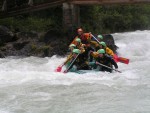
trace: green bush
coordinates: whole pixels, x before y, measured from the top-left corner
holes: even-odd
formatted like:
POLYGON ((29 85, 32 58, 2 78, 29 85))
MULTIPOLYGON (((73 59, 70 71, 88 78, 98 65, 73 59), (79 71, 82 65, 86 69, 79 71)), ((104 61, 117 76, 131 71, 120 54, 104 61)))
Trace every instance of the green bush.
POLYGON ((48 19, 44 18, 43 19, 35 17, 29 17, 25 19, 20 19, 11 17, 11 18, 4 19, 0 19, 0 25, 3 25, 8 26, 8 27, 13 29, 18 28, 23 31, 30 31, 32 30, 37 31, 44 31, 49 29, 49 28, 53 23, 53 22, 49 17, 48 19))
MULTIPOLYGON (((118 32, 136 30, 150 29, 150 5, 142 4, 138 5, 100 5, 84 6, 80 6, 80 10, 81 26, 88 32, 90 31, 96 33, 105 33, 118 32)), ((62 8, 60 7, 56 7, 44 10, 22 15, 16 17, 12 17, 5 19, 0 19, 0 25, 4 25, 9 27, 12 30, 19 29, 23 31, 32 31, 44 32, 48 30, 56 30, 60 31, 61 28, 62 30, 62 8)), ((40 3, 44 0, 39 0, 40 3)))
POLYGON ((81 21, 83 28, 84 28, 88 31, 92 31, 96 33, 103 33, 118 32, 134 30, 138 30, 149 29, 150 27, 150 5, 141 4, 139 5, 116 5, 92 6, 83 6, 81 9, 81 21))

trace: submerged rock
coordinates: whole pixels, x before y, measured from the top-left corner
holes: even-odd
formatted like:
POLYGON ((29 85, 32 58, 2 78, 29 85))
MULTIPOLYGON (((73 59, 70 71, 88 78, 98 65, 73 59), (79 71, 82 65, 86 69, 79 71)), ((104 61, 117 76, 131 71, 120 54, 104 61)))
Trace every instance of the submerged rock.
POLYGON ((103 40, 109 48, 113 50, 114 53, 117 53, 117 51, 116 51, 118 47, 115 45, 115 42, 113 36, 110 34, 104 34, 103 36, 103 40))
POLYGON ((65 55, 68 50, 68 47, 70 43, 71 42, 69 38, 71 37, 69 37, 61 31, 57 31, 51 30, 47 32, 43 38, 43 41, 47 44, 45 45, 50 45, 51 49, 49 52, 51 53, 49 54, 50 56, 55 55, 65 55))
POLYGON ((5 58, 5 56, 1 50, 0 53, 0 58, 5 58))
POLYGON ((10 42, 14 40, 14 33, 10 31, 7 27, 3 26, 0 26, 0 45, 4 45, 5 43, 10 42))

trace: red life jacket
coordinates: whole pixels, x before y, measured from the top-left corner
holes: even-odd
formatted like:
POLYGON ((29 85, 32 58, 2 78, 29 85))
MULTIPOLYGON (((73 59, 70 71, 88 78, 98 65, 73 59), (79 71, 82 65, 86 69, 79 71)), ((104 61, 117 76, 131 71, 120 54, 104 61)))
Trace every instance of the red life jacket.
POLYGON ((85 33, 80 36, 77 36, 82 40, 80 41, 84 44, 88 44, 89 42, 90 39, 91 41, 92 35, 89 33, 85 33))

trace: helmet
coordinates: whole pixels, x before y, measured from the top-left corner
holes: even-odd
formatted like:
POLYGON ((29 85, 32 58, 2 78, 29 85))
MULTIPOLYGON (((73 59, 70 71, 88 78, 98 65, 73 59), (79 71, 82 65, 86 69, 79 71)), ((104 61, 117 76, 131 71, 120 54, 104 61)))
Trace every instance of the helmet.
POLYGON ((82 39, 78 38, 74 41, 79 42, 81 42, 81 40, 82 39))
POLYGON ((77 32, 83 32, 83 30, 84 29, 81 28, 77 29, 77 32))
POLYGON ((72 44, 68 47, 76 47, 75 44, 72 44))
POLYGON ((96 36, 101 39, 103 39, 103 36, 101 35, 96 36))
POLYGON ((78 49, 73 49, 73 53, 78 54, 80 54, 80 50, 78 49))
POLYGON ((105 52, 105 50, 103 49, 99 49, 97 52, 100 54, 104 54, 105 52))
POLYGON ((106 43, 104 42, 100 42, 100 44, 104 46, 105 47, 106 47, 106 43))

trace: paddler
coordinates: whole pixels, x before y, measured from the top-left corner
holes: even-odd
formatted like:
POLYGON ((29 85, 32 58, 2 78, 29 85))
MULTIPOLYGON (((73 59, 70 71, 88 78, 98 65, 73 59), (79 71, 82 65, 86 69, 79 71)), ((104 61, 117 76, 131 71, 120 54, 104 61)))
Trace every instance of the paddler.
POLYGON ((77 38, 81 39, 81 41, 82 43, 87 45, 88 43, 89 45, 89 41, 91 37, 92 37, 90 33, 84 33, 83 29, 82 28, 78 28, 77 31, 77 35, 74 39, 71 44, 75 44, 76 45, 75 39, 76 41, 77 38))
MULTIPOLYGON (((100 49, 96 52, 98 53, 98 57, 94 57, 94 58, 96 62, 90 62, 87 64, 91 65, 95 65, 95 63, 98 67, 99 66, 98 63, 100 63, 111 68, 112 68, 113 64, 116 70, 117 68, 118 70, 118 65, 117 64, 113 59, 112 57, 106 54, 104 49, 100 49)), ((98 70, 102 71, 106 71, 111 73, 112 71, 112 69, 107 68, 103 66, 100 66, 100 69, 98 70)), ((90 53, 93 54, 93 52, 90 53)))
POLYGON ((97 34, 97 39, 100 43, 103 39, 103 36, 99 34, 98 36, 97 34))
POLYGON ((77 34, 78 34, 72 42, 71 44, 75 44, 76 46, 76 40, 77 38, 81 39, 82 44, 86 44, 84 45, 86 46, 88 51, 91 50, 93 50, 92 46, 93 48, 94 46, 94 48, 98 46, 98 43, 94 40, 92 40, 92 36, 91 33, 84 33, 83 29, 82 28, 78 28, 80 29, 77 29, 77 34))
POLYGON ((107 54, 113 57, 114 57, 114 52, 108 47, 107 46, 105 42, 101 41, 100 44, 100 49, 104 49, 105 50, 107 54))
POLYGON ((82 55, 81 51, 78 49, 74 49, 73 52, 72 59, 71 57, 70 63, 77 57, 77 58, 71 67, 70 66, 69 71, 74 72, 78 70, 89 70, 90 68, 88 65, 86 60, 82 55), (78 58, 77 56, 79 54, 78 58))
MULTIPOLYGON (((107 47, 106 43, 102 41, 101 43, 100 41, 98 48, 100 49, 104 49, 106 53, 107 54, 114 58, 115 54, 114 53, 111 49, 107 47)), ((99 57, 98 56, 98 52, 92 52, 92 54, 91 55, 95 58, 99 57)))
POLYGON ((85 52, 85 44, 82 44, 82 43, 80 38, 76 38, 75 40, 76 44, 76 48, 82 51, 80 52, 83 53, 85 52))
POLYGON ((76 45, 77 49, 81 50, 82 55, 87 61, 89 59, 91 62, 93 59, 93 58, 90 54, 89 56, 89 51, 93 51, 95 49, 92 49, 92 48, 88 46, 88 48, 84 43, 83 45, 80 38, 76 38, 75 42, 76 40, 76 45))
POLYGON ((86 58, 85 57, 88 57, 86 55, 84 46, 85 47, 85 44, 83 44, 81 43, 81 39, 80 38, 77 38, 75 39, 75 44, 72 44, 69 46, 70 54, 68 55, 67 60, 64 62, 64 65, 66 65, 68 61, 69 62, 72 58, 73 57, 73 51, 74 49, 79 49, 82 54, 82 57, 86 58), (76 45, 75 45, 76 44, 76 45))
POLYGON ((72 44, 69 46, 70 53, 67 58, 67 59, 64 63, 63 65, 65 65, 70 61, 73 56, 73 50, 77 48, 76 45, 72 44))

